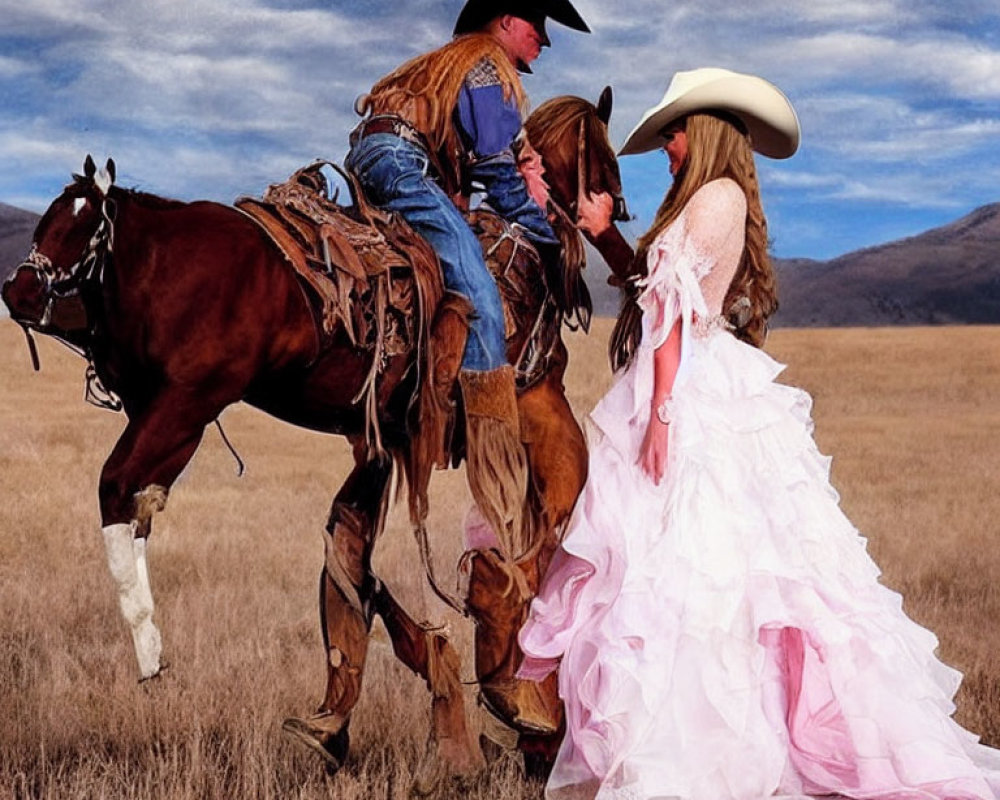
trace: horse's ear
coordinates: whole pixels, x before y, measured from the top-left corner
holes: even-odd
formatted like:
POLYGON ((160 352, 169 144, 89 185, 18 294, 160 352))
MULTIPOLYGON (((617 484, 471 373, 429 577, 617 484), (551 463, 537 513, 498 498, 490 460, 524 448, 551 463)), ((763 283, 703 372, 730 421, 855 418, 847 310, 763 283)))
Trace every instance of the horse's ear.
POLYGON ((86 157, 84 164, 84 176, 89 179, 93 178, 96 172, 96 165, 89 153, 86 157))
POLYGON ((115 180, 116 174, 116 166, 114 160, 111 158, 107 158, 106 169, 111 179, 112 184, 115 180))
POLYGON ((606 86, 603 90, 598 101, 597 108, 597 116, 606 126, 609 122, 612 108, 612 90, 610 86, 606 86))
POLYGON ((107 195, 114 181, 113 169, 114 167, 113 162, 108 161, 110 168, 107 166, 101 168, 96 174, 93 179, 94 185, 103 197, 107 195))

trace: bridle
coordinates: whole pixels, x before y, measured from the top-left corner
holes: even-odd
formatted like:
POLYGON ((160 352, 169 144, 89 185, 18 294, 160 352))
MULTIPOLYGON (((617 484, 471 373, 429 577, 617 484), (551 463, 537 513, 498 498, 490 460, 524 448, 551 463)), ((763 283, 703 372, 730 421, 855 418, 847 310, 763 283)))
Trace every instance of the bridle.
POLYGON ((79 295, 86 284, 102 284, 106 264, 112 252, 114 235, 113 220, 115 209, 114 202, 107 198, 102 202, 100 222, 76 262, 66 268, 55 266, 51 259, 39 250, 37 242, 33 242, 28 254, 12 273, 7 284, 24 268, 33 272, 41 285, 46 299, 45 309, 37 322, 17 320, 22 327, 45 328, 51 324, 53 307, 56 301, 79 295))
MULTIPOLYGON (((580 120, 577 142, 577 197, 566 207, 550 196, 548 201, 556 210, 559 215, 572 223, 575 227, 578 221, 579 198, 586 192, 589 185, 587 150, 587 118, 580 120)), ((612 219, 621 221, 625 221, 630 219, 624 197, 616 194, 613 198, 612 219)))
MULTIPOLYGON (((21 270, 31 270, 41 286, 46 301, 39 320, 15 319, 25 333, 34 371, 40 371, 40 361, 36 344, 32 335, 32 329, 48 333, 88 361, 85 399, 92 404, 118 412, 122 407, 120 399, 102 385, 95 368, 92 354, 87 346, 81 347, 68 341, 55 330, 44 330, 51 326, 55 304, 59 301, 79 297, 87 286, 100 287, 104 279, 105 269, 113 250, 115 203, 106 196, 102 202, 100 222, 76 262, 66 268, 59 267, 33 243, 26 257, 13 271, 4 285, 10 284, 21 270)), ((88 333, 93 334, 93 321, 87 318, 88 333)))

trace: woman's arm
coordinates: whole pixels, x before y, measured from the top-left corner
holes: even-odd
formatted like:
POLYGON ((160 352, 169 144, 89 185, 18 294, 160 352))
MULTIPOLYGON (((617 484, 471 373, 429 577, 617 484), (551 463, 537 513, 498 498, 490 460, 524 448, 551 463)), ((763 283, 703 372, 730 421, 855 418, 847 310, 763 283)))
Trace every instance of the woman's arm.
MULTIPOLYGON (((716 313, 739 262, 746 212, 746 200, 742 189, 732 179, 720 179, 708 183, 698 190, 674 225, 680 226, 672 237, 670 246, 653 244, 650 257, 650 279, 655 285, 657 276, 665 268, 685 272, 698 279, 702 300, 714 303, 709 313, 716 313)), ((655 348, 653 357, 654 383, 650 419, 639 456, 642 467, 657 484, 662 479, 666 465, 669 422, 662 422, 657 412, 671 397, 681 358, 682 328, 681 315, 670 323, 669 316, 679 310, 665 311, 655 289, 647 313, 654 313, 651 323, 656 332, 650 345, 655 348), (658 345, 668 324, 672 327, 658 345)), ((684 288, 675 285, 675 291, 686 292, 684 288)), ((702 310, 696 305, 694 314, 702 310)))
POLYGON ((650 418, 640 451, 639 463, 648 476, 658 485, 662 479, 666 467, 668 451, 669 418, 661 419, 660 409, 666 403, 668 407, 674 382, 680 361, 681 351, 681 321, 678 317, 664 342, 655 349, 653 358, 654 372, 654 383, 651 401, 650 418))

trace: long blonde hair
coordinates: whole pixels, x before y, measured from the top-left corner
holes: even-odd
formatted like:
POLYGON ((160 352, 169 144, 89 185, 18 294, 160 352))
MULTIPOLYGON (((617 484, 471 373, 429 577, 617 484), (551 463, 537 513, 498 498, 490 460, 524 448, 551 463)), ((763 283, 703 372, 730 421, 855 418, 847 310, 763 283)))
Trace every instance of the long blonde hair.
MULTIPOLYGON (((645 276, 648 250, 659 234, 678 217, 695 192, 710 181, 725 177, 732 179, 741 187, 746 197, 747 209, 744 250, 723 304, 723 313, 734 327, 735 336, 760 348, 766 337, 768 319, 777 309, 776 280, 767 250, 767 226, 761 203, 759 187, 750 139, 741 121, 727 114, 716 112, 693 113, 684 119, 689 154, 661 204, 651 227, 638 241, 633 271, 645 276)), ((611 341, 610 352, 613 369, 618 369, 631 361, 641 337, 641 314, 632 297, 624 303, 611 341)))
POLYGON ((445 147, 447 135, 453 131, 452 117, 460 90, 470 70, 485 58, 490 59, 500 81, 505 99, 513 97, 523 114, 527 103, 517 72, 498 40, 489 33, 479 32, 459 36, 438 49, 411 59, 378 81, 364 100, 362 111, 377 114, 393 114, 403 117, 426 136, 433 149, 445 147))
POLYGON ((454 111, 460 91, 470 71, 485 59, 491 61, 501 85, 505 100, 513 99, 524 114, 527 103, 518 73, 498 40, 491 33, 479 32, 459 36, 438 49, 412 59, 378 81, 360 104, 359 113, 366 114, 399 116, 417 129, 426 139, 444 188, 448 194, 455 194, 463 189, 461 166, 464 149, 454 122, 454 111))

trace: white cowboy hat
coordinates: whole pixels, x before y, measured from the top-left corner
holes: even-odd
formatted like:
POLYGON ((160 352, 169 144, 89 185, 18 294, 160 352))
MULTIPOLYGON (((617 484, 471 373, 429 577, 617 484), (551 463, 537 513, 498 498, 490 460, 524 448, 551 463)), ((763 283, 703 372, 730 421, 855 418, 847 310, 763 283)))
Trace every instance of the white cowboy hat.
POLYGON ((790 101, 776 86, 761 78, 720 68, 703 68, 675 73, 661 102, 645 112, 639 123, 628 136, 618 155, 635 154, 657 149, 663 145, 661 130, 671 122, 690 113, 715 110, 728 112, 741 120, 748 129, 754 150, 771 158, 788 158, 796 152, 800 137, 799 122, 790 101))

